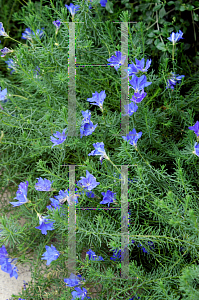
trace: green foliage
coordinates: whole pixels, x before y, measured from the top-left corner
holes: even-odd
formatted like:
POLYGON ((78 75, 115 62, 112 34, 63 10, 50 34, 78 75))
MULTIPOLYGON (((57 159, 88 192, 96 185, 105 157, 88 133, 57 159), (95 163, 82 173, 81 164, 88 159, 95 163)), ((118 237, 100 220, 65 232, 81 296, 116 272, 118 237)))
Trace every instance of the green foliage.
POLYGON ((197 299, 199 295, 198 285, 199 285, 198 281, 199 271, 198 265, 194 265, 194 263, 192 266, 188 266, 186 267, 182 270, 182 274, 180 277, 180 283, 179 290, 184 292, 184 298, 182 299, 197 299))
MULTIPOLYGON (((123 0, 120 2, 124 5, 125 9, 129 14, 130 19, 134 21, 141 21, 145 23, 146 27, 144 33, 146 40, 146 44, 149 48, 153 56, 156 57, 163 56, 163 52, 167 51, 169 46, 169 41, 165 39, 174 31, 175 33, 180 29, 186 36, 186 40, 182 46, 183 48, 183 52, 188 55, 192 55, 194 59, 197 53, 197 41, 199 13, 198 9, 199 1, 182 0, 174 1, 159 1, 161 0, 154 1, 146 0, 133 2, 128 0, 123 0)), ((185 69, 183 66, 187 62, 184 62, 180 64, 185 69)), ((190 60, 195 63, 195 59, 190 60)), ((194 65, 191 66, 196 70, 194 65)))
MULTIPOLYGON (((18 0, 0 0, 0 20, 4 25, 4 27, 5 31, 11 35, 13 39, 18 40, 20 41, 23 30, 22 26, 17 22, 18 21, 14 22, 12 16, 15 12, 20 10, 20 8, 25 4, 23 3, 22 3, 18 0)), ((16 46, 16 42, 10 39, 6 39, 0 36, 0 49, 2 49, 6 47, 10 49, 14 49, 16 46)), ((6 67, 2 60, 0 62, 0 69, 2 73, 6 75, 6 67)))

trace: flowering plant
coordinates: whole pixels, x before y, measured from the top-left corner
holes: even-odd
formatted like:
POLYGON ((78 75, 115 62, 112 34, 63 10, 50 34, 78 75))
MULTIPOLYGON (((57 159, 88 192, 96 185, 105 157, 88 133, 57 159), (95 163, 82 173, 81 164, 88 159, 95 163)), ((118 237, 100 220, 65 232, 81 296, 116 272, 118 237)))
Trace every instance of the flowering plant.
MULTIPOLYGON (((150 53, 139 47, 139 25, 134 26, 136 33, 132 38, 134 47, 127 48, 124 36, 119 50, 112 36, 116 30, 115 26, 102 21, 106 14, 103 9, 110 9, 110 1, 92 1, 92 10, 81 1, 75 1, 64 7, 61 2, 55 7, 51 0, 51 8, 54 14, 46 9, 37 22, 38 28, 34 30, 35 20, 24 20, 23 44, 16 48, 14 53, 4 50, 8 58, 2 57, 5 63, 9 62, 8 67, 14 70, 5 82, 1 81, 2 105, 0 112, 3 135, 0 137, 2 162, 0 166, 6 170, 2 177, 2 188, 11 177, 16 188, 15 195, 9 203, 16 215, 25 217, 27 221, 25 225, 18 228, 16 218, 0 219, 2 257, 0 262, 3 270, 16 278, 17 267, 12 265, 8 257, 10 240, 18 251, 12 256, 25 261, 27 249, 35 253, 35 270, 43 260, 47 267, 59 275, 49 276, 51 283, 61 287, 58 297, 65 299, 84 299, 93 297, 95 287, 100 297, 130 299, 151 297, 156 293, 160 299, 163 295, 180 294, 178 286, 189 291, 183 283, 188 271, 184 269, 185 260, 184 255, 189 252, 192 265, 197 254, 197 221, 195 204, 197 200, 196 188, 197 162, 199 154, 198 135, 198 121, 194 121, 191 109, 184 111, 190 104, 180 93, 180 88, 186 84, 187 75, 177 75, 182 73, 175 62, 175 51, 168 65, 168 53, 161 59, 159 68, 155 69, 154 60, 150 53), (92 20, 95 10, 104 36, 104 41, 96 24, 87 22, 86 16, 92 20), (76 260, 76 269, 72 273, 70 258, 73 254, 76 260), (76 236, 76 253, 71 247, 74 231, 76 236), (76 188, 70 165, 75 165, 76 188), (93 67, 93 62, 99 63, 101 59, 104 68, 93 67), (96 36, 99 44, 101 38, 104 42, 102 48, 98 47, 95 40, 96 36), (75 27, 76 31, 77 64, 75 58, 75 27), (16 161, 21 174, 16 176, 15 166, 16 161), (128 261, 128 271, 126 276, 123 266, 128 261), (8 92, 11 101, 3 102, 8 92), (21 85, 11 83, 15 77, 21 85), (47 23, 46 12, 52 21, 47 23), (10 112, 14 111, 18 114, 14 118, 10 112), (125 173, 124 166, 128 166, 129 170, 125 173), (121 98, 121 110, 126 114, 121 113, 119 103, 121 98), (37 78, 33 70, 38 70, 37 78), (86 255, 81 256, 86 247, 86 255), (181 244, 185 246, 182 254, 181 244), (130 122, 123 126, 126 119, 130 122), (184 132, 181 138, 181 126, 184 132), (73 225, 76 220, 76 232, 73 225), (132 64, 128 64, 130 56, 132 64), (125 102, 128 98, 132 103, 125 102), (97 14, 98 9, 103 14, 97 14), (161 112, 162 104, 165 110, 161 112)), ((176 47, 178 41, 182 42, 182 32, 172 34, 168 40, 176 47)), ((122 26, 128 26, 128 14, 124 13, 120 15, 122 26)), ((0 31, 2 37, 9 38, 1 23, 0 31)), ((28 287, 21 296, 28 299, 28 287)), ((122 27, 121 33, 128 32, 128 28, 122 27)), ((32 10, 32 6, 27 6, 28 14, 32 10)), ((42 291, 46 292, 42 281, 42 291)), ((191 274, 198 273, 192 269, 191 274)))

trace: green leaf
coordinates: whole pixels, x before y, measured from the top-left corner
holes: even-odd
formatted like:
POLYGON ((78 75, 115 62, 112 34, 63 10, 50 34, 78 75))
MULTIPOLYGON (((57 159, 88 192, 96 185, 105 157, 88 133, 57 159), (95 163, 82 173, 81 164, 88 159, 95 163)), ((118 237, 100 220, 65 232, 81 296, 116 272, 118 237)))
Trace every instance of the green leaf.
POLYGON ((163 7, 162 7, 159 12, 159 18, 163 18, 165 16, 166 12, 165 8, 163 7))
POLYGON ((153 43, 154 39, 147 39, 146 42, 147 45, 151 45, 153 43))
POLYGON ((170 1, 166 4, 170 6, 173 4, 175 4, 175 2, 174 1, 170 1))
POLYGON ((190 11, 194 9, 194 6, 188 4, 186 7, 188 11, 189 10, 190 11))
POLYGON ((154 37, 155 35, 155 33, 153 31, 151 32, 146 36, 150 37, 154 37))
POLYGON ((198 13, 197 15, 194 11, 193 13, 193 17, 194 21, 199 21, 199 20, 198 13))
POLYGON ((160 9, 162 5, 163 4, 159 4, 157 5, 153 8, 153 10, 154 12, 160 9))
POLYGON ((167 50, 164 44, 165 43, 159 42, 154 44, 156 45, 156 46, 159 50, 163 51, 166 51, 167 50))
POLYGON ((146 3, 145 4, 141 4, 137 7, 140 7, 138 9, 141 11, 146 11, 148 8, 150 4, 146 3))
POLYGON ((93 0, 92 3, 94 5, 99 4, 101 2, 98 0, 93 0))
POLYGON ((108 1, 107 0, 106 7, 105 6, 106 10, 110 13, 113 13, 113 3, 108 1))
POLYGON ((185 4, 184 4, 180 6, 180 11, 185 11, 186 9, 186 8, 185 4))
POLYGON ((180 7, 180 11, 184 11, 187 10, 192 11, 194 8, 194 6, 187 4, 189 5, 182 4, 180 7))

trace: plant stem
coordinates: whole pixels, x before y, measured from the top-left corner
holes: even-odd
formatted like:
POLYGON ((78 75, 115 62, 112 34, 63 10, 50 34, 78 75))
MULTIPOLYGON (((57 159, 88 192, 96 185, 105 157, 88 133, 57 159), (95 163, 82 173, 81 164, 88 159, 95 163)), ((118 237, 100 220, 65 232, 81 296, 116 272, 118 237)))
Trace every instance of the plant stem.
POLYGON ((174 49, 175 45, 173 44, 172 56, 172 60, 174 60, 174 49))
POLYGON ((137 148, 137 145, 135 148, 136 150, 142 158, 146 163, 146 164, 150 166, 149 162, 145 160, 137 148))
POLYGON ((112 165, 116 168, 119 173, 120 175, 121 173, 115 164, 111 161, 109 157, 107 159, 109 160, 112 165))
POLYGON ((24 45, 23 43, 14 39, 9 36, 6 37, 9 38, 13 40, 13 41, 17 41, 16 42, 21 44, 24 45))

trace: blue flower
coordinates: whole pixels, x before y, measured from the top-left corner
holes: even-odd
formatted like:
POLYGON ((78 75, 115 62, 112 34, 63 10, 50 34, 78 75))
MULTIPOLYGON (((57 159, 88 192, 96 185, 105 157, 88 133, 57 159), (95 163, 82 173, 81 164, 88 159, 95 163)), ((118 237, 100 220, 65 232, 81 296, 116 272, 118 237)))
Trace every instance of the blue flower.
POLYGON ((147 82, 147 79, 145 75, 140 76, 142 77, 137 77, 136 75, 132 75, 132 79, 130 80, 129 81, 132 86, 132 87, 130 85, 130 88, 132 88, 134 89, 136 93, 143 89, 143 88, 148 86, 153 82, 147 82))
POLYGON ((0 265, 4 262, 5 258, 8 258, 8 254, 6 249, 4 245, 0 248, 0 265))
POLYGON ((13 206, 13 207, 22 205, 23 204, 29 202, 29 200, 27 198, 28 182, 27 180, 25 184, 25 182, 21 182, 18 187, 19 187, 17 192, 16 193, 16 197, 13 199, 16 199, 20 202, 10 202, 13 206))
MULTIPOLYGON (((24 290, 26 290, 26 285, 27 285, 29 284, 25 282, 25 280, 23 280, 24 282, 24 290)), ((26 299, 21 299, 24 300, 26 299)))
POLYGON ((88 110, 84 111, 81 111, 84 118, 82 122, 82 124, 80 129, 81 139, 83 136, 87 136, 92 134, 96 128, 98 124, 94 125, 92 121, 90 120, 91 116, 91 112, 88 110))
POLYGON ((140 61, 135 58, 136 63, 135 65, 132 61, 132 63, 128 65, 128 69, 123 70, 126 71, 128 75, 125 77, 123 78, 126 78, 128 76, 133 76, 131 75, 136 74, 140 72, 147 72, 151 64, 151 59, 146 61, 146 65, 144 69, 144 58, 140 60, 140 61))
POLYGON ((22 32, 22 37, 20 38, 24 39, 27 39, 32 40, 32 30, 30 28, 26 28, 24 32, 23 34, 22 32))
POLYGON ((92 153, 87 154, 89 155, 87 156, 94 155, 101 155, 100 159, 101 165, 104 158, 109 160, 108 156, 107 156, 105 151, 104 148, 104 143, 102 142, 96 142, 98 143, 94 143, 93 146, 96 149, 90 152, 92 153))
POLYGON ((128 136, 122 136, 122 138, 128 142, 130 142, 128 143, 134 146, 137 147, 137 143, 138 139, 142 136, 142 132, 136 133, 135 127, 133 130, 129 132, 130 133, 126 135, 128 136))
POLYGON ((1 91, 1 86, 0 89, 0 101, 5 102, 7 102, 5 100, 7 93, 7 88, 5 88, 5 89, 1 91))
POLYGON ((186 76, 183 75, 179 76, 179 74, 176 74, 172 72, 171 73, 172 76, 168 79, 166 89, 169 88, 174 89, 174 87, 178 81, 180 83, 182 78, 186 76))
POLYGON ((80 130, 81 138, 84 136, 87 136, 92 134, 95 130, 98 125, 98 122, 95 126, 91 120, 89 123, 82 123, 80 130))
POLYGON ((88 252, 85 253, 89 256, 89 260, 100 261, 104 260, 101 256, 97 257, 97 256, 94 251, 93 252, 90 248, 88 252))
MULTIPOLYGON (((154 245, 152 241, 148 241, 148 244, 152 246, 154 250, 154 245)), ((146 249, 143 247, 142 248, 142 249, 144 253, 148 253, 146 249)), ((142 246, 139 242, 138 247, 142 246)), ((150 249, 152 249, 151 246, 150 249)))
POLYGON ((87 291, 84 287, 81 291, 81 288, 77 287, 75 287, 75 290, 77 291, 74 291, 71 293, 73 297, 71 300, 75 300, 79 299, 84 300, 85 298, 90 299, 92 298, 86 296, 87 292, 87 291))
POLYGON ((28 185, 28 181, 25 182, 27 183, 23 182, 22 182, 19 184, 17 193, 26 194, 27 196, 28 185))
MULTIPOLYGON (((147 251, 143 246, 142 248, 143 252, 146 253, 147 253, 147 251)), ((138 244, 138 247, 142 246, 140 245, 142 244, 138 244)))
POLYGON ((107 0, 100 0, 100 3, 102 7, 106 7, 107 0))
POLYGON ((39 77, 37 76, 41 74, 38 73, 40 72, 40 67, 39 69, 38 65, 34 71, 34 78, 35 78, 39 77))
POLYGON ((58 212, 59 210, 61 216, 66 216, 66 214, 64 213, 62 213, 62 204, 61 207, 59 201, 52 198, 50 198, 51 202, 52 205, 50 205, 46 206, 47 209, 52 211, 54 210, 55 212, 58 207, 58 212))
POLYGON ((152 248, 150 247, 151 250, 153 248, 154 250, 154 245, 152 241, 148 241, 148 244, 152 246, 152 248))
MULTIPOLYGON (((111 249, 114 253, 112 257, 110 257, 111 260, 116 261, 117 261, 121 259, 121 249, 116 248, 116 249, 113 248, 111 249)), ((133 239, 132 242, 133 243, 134 243, 133 239)), ((125 248, 124 251, 125 253, 125 248)), ((123 255, 123 252, 122 253, 123 255)))
MULTIPOLYGON (((70 190, 68 188, 68 192, 67 190, 63 191, 65 190, 61 190, 60 189, 59 194, 58 196, 54 196, 58 201, 59 199, 59 203, 62 204, 66 201, 68 202, 68 205, 71 205, 74 201, 77 205, 78 201, 78 199, 77 198, 81 195, 77 194, 71 194, 70 190)), ((75 191, 77 191, 77 188, 75 188, 75 191)))
POLYGON ((65 4, 65 8, 66 6, 67 8, 71 14, 72 16, 73 19, 75 14, 78 10, 79 11, 80 6, 78 5, 73 5, 71 2, 69 6, 65 4))
POLYGON ((115 197, 116 193, 112 192, 109 190, 108 189, 106 193, 102 192, 101 193, 103 196, 103 200, 99 203, 102 204, 107 204, 108 202, 108 208, 111 202, 112 204, 116 199, 115 197))
POLYGON ((9 258, 5 258, 4 262, 1 265, 1 270, 9 274, 11 279, 13 276, 17 279, 18 277, 18 273, 17 275, 18 270, 16 266, 11 264, 11 263, 13 260, 10 262, 9 261, 10 259, 9 258))
POLYGON ((81 276, 82 275, 77 275, 77 276, 74 274, 72 272, 69 278, 64 278, 64 282, 66 283, 66 286, 71 287, 79 286, 81 284, 81 280, 83 280, 81 276))
MULTIPOLYGON (((81 194, 85 194, 86 192, 86 196, 89 198, 95 198, 96 197, 94 193, 92 191, 88 192, 82 191, 84 192, 78 192, 81 196, 81 194)), ((80 184, 76 181, 77 186, 80 186, 80 184)), ((84 189, 86 189, 85 187, 84 189)))
POLYGON ((59 251, 57 251, 55 247, 51 244, 51 247, 46 245, 45 248, 46 248, 46 252, 44 252, 42 256, 44 256, 44 257, 40 259, 48 260, 47 261, 46 265, 49 265, 52 261, 57 259, 58 258, 60 254, 59 251))
MULTIPOLYGON (((37 37, 38 35, 40 39, 45 35, 43 34, 45 34, 43 30, 37 29, 36 32, 37 37)), ((33 31, 33 35, 35 35, 34 33, 33 31)), ((41 28, 44 29, 44 28, 45 27, 41 28)))
POLYGON ((0 248, 0 260, 1 270, 10 274, 10 278, 14 276, 17 280, 18 276, 17 272, 18 270, 15 265, 11 265, 12 262, 17 260, 18 259, 13 259, 11 260, 8 256, 8 254, 4 245, 0 248))
POLYGON ((11 70, 10 74, 11 74, 15 71, 16 71, 17 64, 13 61, 14 60, 9 58, 6 62, 5 60, 5 63, 8 64, 8 68, 12 69, 11 70))
POLYGON ((197 141, 194 145, 194 149, 193 153, 197 155, 199 158, 199 144, 197 144, 197 141))
POLYGON ((130 104, 124 105, 125 111, 127 113, 121 115, 125 116, 128 115, 130 116, 134 114, 133 113, 137 111, 138 107, 135 103, 131 102, 130 104))
POLYGON ((6 47, 5 46, 2 50, 1 48, 1 51, 3 55, 0 56, 2 57, 6 57, 4 56, 8 53, 11 53, 15 50, 11 50, 6 47))
POLYGON ((61 207, 59 200, 53 199, 55 198, 50 198, 51 203, 52 204, 47 206, 46 205, 47 209, 51 210, 55 209, 55 211, 57 207, 58 209, 58 211, 61 207))
MULTIPOLYGON (((102 7, 106 7, 107 0, 100 0, 100 3, 102 7)), ((89 9, 92 9, 92 7, 93 6, 89 5, 89 9)), ((93 2, 93 0, 90 0, 90 2, 93 2)))
POLYGON ((62 133, 61 133, 57 131, 54 135, 53 133, 54 137, 52 136, 50 136, 52 144, 53 142, 54 144, 51 148, 55 146, 56 145, 62 144, 66 139, 67 135, 68 134, 65 134, 66 129, 64 129, 62 133), (58 140, 56 139, 57 137, 58 139, 58 140))
POLYGON ((115 55, 117 56, 112 55, 111 58, 107 59, 107 61, 111 63, 107 64, 107 65, 114 66, 114 67, 116 70, 117 71, 120 66, 124 64, 126 57, 127 56, 122 56, 122 53, 119 51, 115 51, 115 55))
MULTIPOLYGON (((112 257, 110 257, 110 259, 116 261, 116 260, 120 260, 121 258, 121 249, 116 248, 116 249, 113 248, 111 249, 114 253, 112 257)), ((136 241, 132 240, 131 243, 134 243, 136 241)), ((124 249, 124 253, 125 251, 126 246, 124 249)), ((123 252, 122 253, 123 255, 123 252)))
POLYGON ((61 22, 60 20, 59 20, 55 20, 57 21, 53 21, 53 23, 56 27, 57 32, 59 28, 60 28, 61 22))
MULTIPOLYGON (((32 39, 35 35, 35 34, 30 28, 26 28, 24 32, 23 34, 22 32, 22 37, 20 38, 25 39, 32 41, 32 39)), ((44 31, 39 29, 36 30, 36 35, 41 39, 44 34, 44 31)), ((44 29, 43 27, 42 29, 44 29)))
POLYGON ((149 58, 146 62, 146 65, 144 69, 144 58, 140 60, 140 61, 135 58, 136 64, 137 65, 134 65, 137 70, 137 72, 147 72, 151 64, 151 58, 149 61, 149 58))
POLYGON ((58 32, 61 24, 61 21, 59 20, 55 20, 57 21, 53 21, 53 23, 56 27, 56 36, 58 32))
MULTIPOLYGON (((93 8, 89 3, 89 9, 92 9, 93 8)), ((85 0, 88 1, 93 2, 93 0, 85 0)))
POLYGON ((121 258, 121 250, 116 248, 117 249, 112 249, 112 250, 114 253, 112 257, 110 257, 110 259, 116 261, 116 260, 120 260, 121 258))
POLYGON ((95 194, 91 191, 90 192, 86 192, 86 196, 89 198, 95 198, 95 194))
POLYGON ((97 179, 92 175, 90 174, 88 170, 86 170, 86 178, 81 176, 82 179, 77 182, 84 188, 88 188, 86 189, 90 191, 98 185, 101 184, 95 180, 97 179))
POLYGON ((166 38, 174 44, 172 45, 176 44, 176 41, 177 43, 180 39, 184 39, 182 37, 183 33, 180 29, 179 32, 176 33, 172 32, 169 38, 166 38))
POLYGON ((194 126, 187 127, 189 128, 187 129, 194 130, 195 133, 198 137, 199 135, 199 121, 197 121, 194 126))
POLYGON ((0 21, 0 36, 8 36, 8 35, 5 31, 3 25, 2 21, 1 23, 0 21))
POLYGON ((87 102, 88 100, 91 104, 99 106, 103 113, 103 104, 104 100, 106 97, 105 91, 106 90, 102 91, 99 93, 95 91, 95 93, 92 93, 92 98, 87 98, 87 102))
POLYGON ((47 234, 47 230, 54 230, 53 225, 53 223, 56 221, 49 222, 49 219, 47 219, 43 217, 39 214, 38 213, 39 219, 39 223, 41 224, 37 227, 34 228, 41 230, 41 233, 46 235, 47 234))
MULTIPOLYGON (((18 273, 17 275, 18 270, 16 266, 11 264, 13 261, 17 261, 17 258, 13 259, 8 259, 10 260, 10 264, 12 268, 12 270, 8 272, 10 274, 10 278, 14 277, 13 276, 17 279, 18 277, 18 273)), ((2 267, 1 269, 3 270, 2 267)))
POLYGON ((147 93, 143 91, 145 90, 143 88, 141 92, 137 92, 136 94, 136 91, 130 100, 136 103, 139 103, 146 97, 147 93))
POLYGON ((82 114, 84 118, 83 121, 85 123, 89 123, 90 121, 91 116, 91 112, 88 110, 84 111, 81 111, 82 114))
POLYGON ((51 191, 51 185, 53 182, 54 181, 50 182, 52 181, 45 179, 47 178, 42 179, 41 177, 39 178, 35 178, 38 179, 38 183, 36 183, 35 188, 37 191, 51 191))

